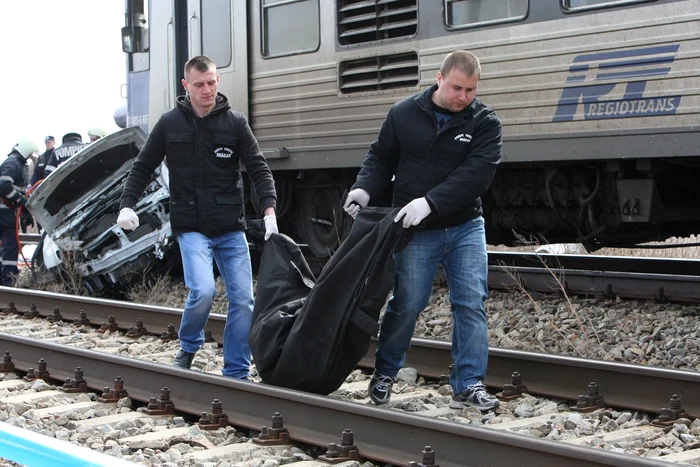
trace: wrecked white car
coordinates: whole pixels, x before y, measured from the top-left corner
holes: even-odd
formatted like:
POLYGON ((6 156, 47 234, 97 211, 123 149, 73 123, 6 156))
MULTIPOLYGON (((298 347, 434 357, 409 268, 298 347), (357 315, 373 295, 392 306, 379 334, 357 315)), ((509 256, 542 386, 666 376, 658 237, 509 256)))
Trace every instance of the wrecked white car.
POLYGON ((139 127, 131 127, 107 136, 89 145, 60 166, 37 187, 28 200, 27 208, 45 231, 32 259, 34 270, 65 279, 66 273, 79 274, 84 292, 90 295, 105 295, 118 290, 148 273, 160 273, 180 263, 176 242, 172 235, 169 218, 169 195, 167 166, 163 164, 157 169, 135 208, 141 224, 135 231, 123 231, 116 222, 122 190, 133 161, 147 138, 139 127))

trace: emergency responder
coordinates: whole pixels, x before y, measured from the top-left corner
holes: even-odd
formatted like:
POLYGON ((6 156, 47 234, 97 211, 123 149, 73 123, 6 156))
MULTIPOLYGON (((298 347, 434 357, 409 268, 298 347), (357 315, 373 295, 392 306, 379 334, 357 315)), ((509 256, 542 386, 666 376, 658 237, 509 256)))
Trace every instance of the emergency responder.
POLYGON ((45 176, 48 176, 63 163, 86 146, 87 144, 83 143, 81 134, 71 132, 64 135, 62 139, 62 145, 55 149, 54 153, 47 162, 45 169, 45 176))
POLYGON ((90 139, 90 143, 92 143, 101 138, 105 136, 106 136, 107 133, 104 129, 104 128, 97 126, 96 126, 89 128, 88 135, 90 139))
POLYGON ((39 150, 38 146, 32 141, 28 139, 22 139, 13 149, 0 166, 0 240, 2 244, 0 249, 2 261, 0 271, 0 284, 4 286, 12 286, 18 273, 17 262, 19 252, 18 247, 16 225, 18 207, 25 206, 27 199, 24 192, 24 188, 27 182, 27 159, 39 150))
POLYGON ((55 140, 54 136, 46 136, 44 141, 46 147, 46 151, 40 155, 39 155, 33 171, 29 186, 32 186, 42 179, 46 176, 45 172, 46 164, 53 154, 55 150, 55 140))

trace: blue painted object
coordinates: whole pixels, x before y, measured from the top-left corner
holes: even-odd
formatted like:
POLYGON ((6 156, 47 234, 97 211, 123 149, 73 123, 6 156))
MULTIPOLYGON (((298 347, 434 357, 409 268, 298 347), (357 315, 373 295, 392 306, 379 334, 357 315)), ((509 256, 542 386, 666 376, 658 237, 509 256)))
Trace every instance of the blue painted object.
POLYGON ((0 457, 9 460, 19 463, 27 467, 134 467, 136 464, 84 448, 76 445, 4 423, 0 422, 0 457))

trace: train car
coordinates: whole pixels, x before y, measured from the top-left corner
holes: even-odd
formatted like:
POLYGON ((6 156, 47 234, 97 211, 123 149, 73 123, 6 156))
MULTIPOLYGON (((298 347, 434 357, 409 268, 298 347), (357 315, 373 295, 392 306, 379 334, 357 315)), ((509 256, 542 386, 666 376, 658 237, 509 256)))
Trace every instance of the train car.
MULTIPOLYGON (((489 244, 511 244, 534 237, 547 242, 582 242, 590 251, 605 246, 627 246, 700 232, 700 123, 700 0, 173 0, 166 2, 127 0, 123 47, 127 55, 127 125, 149 130, 183 91, 180 81, 187 58, 204 53, 217 62, 221 92, 229 97, 233 107, 246 114, 273 171, 278 192, 278 215, 282 230, 305 243, 318 257, 330 255, 348 228, 347 216, 341 215, 340 201, 344 190, 349 188, 392 103, 433 85, 443 57, 455 49, 469 49, 481 59, 482 74, 477 96, 501 116, 504 135, 503 159, 490 190, 483 199, 489 244)), ((249 191, 249 212, 254 216, 258 207, 255 193, 249 191)), ((391 203, 390 186, 382 199, 372 202, 391 203)))

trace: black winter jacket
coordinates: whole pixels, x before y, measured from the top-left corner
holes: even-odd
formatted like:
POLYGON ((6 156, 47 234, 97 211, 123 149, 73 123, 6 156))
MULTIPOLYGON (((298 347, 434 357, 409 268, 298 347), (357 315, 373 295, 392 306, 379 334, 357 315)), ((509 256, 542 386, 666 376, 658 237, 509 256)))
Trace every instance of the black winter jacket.
POLYGON ((62 145, 54 149, 53 153, 48 158, 44 170, 44 175, 47 176, 59 167, 59 166, 86 146, 82 141, 79 135, 64 137, 62 145))
POLYGON ((3 198, 0 207, 0 226, 9 227, 15 226, 18 201, 23 194, 27 179, 27 174, 26 159, 14 149, 0 165, 0 197, 3 198))
POLYGON ((437 88, 436 84, 424 91, 397 103, 391 108, 376 140, 371 146, 353 188, 361 188, 367 191, 372 199, 377 199, 394 175, 393 207, 402 207, 417 198, 426 197, 432 211, 425 221, 425 228, 432 229, 456 226, 482 214, 480 197, 488 190, 501 157, 501 122, 494 112, 476 98, 469 107, 454 115, 439 131, 433 109, 432 94, 437 88))
POLYGON ((218 94, 215 107, 209 114, 201 118, 196 115, 187 96, 178 97, 177 106, 163 114, 150 133, 146 142, 132 166, 121 199, 120 208, 135 206, 153 172, 165 157, 168 165, 170 181, 170 220, 173 233, 196 231, 208 236, 217 236, 228 232, 245 229, 243 181, 240 164, 244 164, 248 174, 255 185, 262 208, 275 207, 276 195, 272 174, 245 117, 231 108, 228 100, 223 94, 218 94))
POLYGON ((54 154, 55 148, 53 149, 48 149, 38 157, 32 175, 31 180, 29 184, 33 186, 35 184, 46 176, 45 170, 47 163, 51 158, 54 154))

